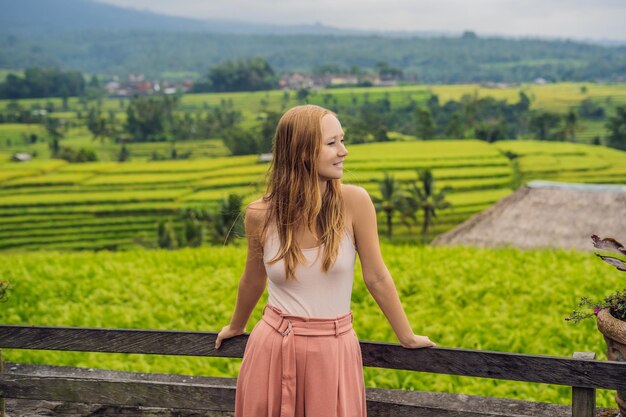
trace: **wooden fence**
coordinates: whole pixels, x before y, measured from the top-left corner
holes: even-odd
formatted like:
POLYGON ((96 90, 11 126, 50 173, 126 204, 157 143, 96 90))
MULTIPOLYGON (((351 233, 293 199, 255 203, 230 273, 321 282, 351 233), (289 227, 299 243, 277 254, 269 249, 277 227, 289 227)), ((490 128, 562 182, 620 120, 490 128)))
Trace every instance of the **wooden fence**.
MULTIPOLYGON (((421 393, 412 391, 367 389, 368 416, 500 416, 562 416, 587 417, 596 416, 595 398, 597 389, 626 390, 626 363, 594 360, 594 353, 576 353, 570 358, 437 347, 428 349, 410 350, 395 344, 360 341, 364 366, 504 380, 572 386, 572 406, 437 393, 421 393)), ((71 368, 76 372, 59 371, 52 367, 46 372, 38 371, 37 365, 6 364, 0 376, 0 397, 7 399, 39 400, 156 407, 231 412, 234 408, 234 379, 151 374, 117 373, 110 371, 71 368)), ((205 332, 2 325, 0 329, 0 348, 148 354, 242 358, 248 335, 244 335, 225 341, 220 350, 213 349, 217 333, 205 332)))

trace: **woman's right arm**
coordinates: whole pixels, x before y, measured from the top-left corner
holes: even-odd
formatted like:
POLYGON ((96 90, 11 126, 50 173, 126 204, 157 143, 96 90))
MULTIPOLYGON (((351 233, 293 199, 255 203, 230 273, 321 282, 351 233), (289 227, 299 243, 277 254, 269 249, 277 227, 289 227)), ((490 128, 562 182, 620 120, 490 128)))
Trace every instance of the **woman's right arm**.
POLYGON ((260 237, 260 233, 262 228, 265 212, 252 202, 247 208, 244 221, 248 245, 246 265, 239 283, 235 309, 229 325, 225 326, 218 334, 215 345, 216 349, 219 349, 223 340, 239 335, 243 334, 247 323, 254 309, 265 289, 267 281, 265 266, 263 262, 263 249, 260 237))

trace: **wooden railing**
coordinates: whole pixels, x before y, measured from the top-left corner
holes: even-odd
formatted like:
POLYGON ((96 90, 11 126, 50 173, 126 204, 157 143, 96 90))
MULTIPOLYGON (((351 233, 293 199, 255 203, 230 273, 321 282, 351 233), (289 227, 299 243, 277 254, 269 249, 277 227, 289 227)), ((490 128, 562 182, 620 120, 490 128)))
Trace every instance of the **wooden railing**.
MULTIPOLYGON (((405 349, 395 344, 360 341, 364 366, 392 369, 571 386, 572 393, 571 415, 575 417, 590 417, 596 415, 595 401, 596 389, 626 390, 626 363, 594 360, 594 353, 576 353, 570 358, 437 347, 417 350, 405 349)), ((5 368, 0 375, 0 397, 8 399, 23 399, 210 410, 231 412, 234 408, 234 379, 177 376, 146 378, 124 373, 124 378, 116 378, 114 372, 100 377, 79 372, 71 375, 55 372, 44 375, 32 372, 20 372, 19 369, 28 369, 27 365, 12 367, 19 370, 10 372, 5 368)), ((62 327, 2 325, 0 329, 0 348, 200 356, 242 358, 248 335, 243 335, 224 341, 220 350, 213 349, 217 333, 204 332, 62 327)), ((403 416, 413 415, 416 409, 437 409, 436 404, 415 404, 425 401, 451 394, 434 394, 427 400, 421 394, 408 391, 367 389, 369 416, 386 415, 403 416)), ((505 409, 521 402, 514 400, 491 399, 505 409)), ((494 412, 481 414, 475 410, 466 415, 501 415, 494 412)), ((434 412, 421 415, 451 415, 434 412)), ((553 409, 544 415, 557 415, 553 409)), ((474 397, 485 400, 490 397, 474 397)))

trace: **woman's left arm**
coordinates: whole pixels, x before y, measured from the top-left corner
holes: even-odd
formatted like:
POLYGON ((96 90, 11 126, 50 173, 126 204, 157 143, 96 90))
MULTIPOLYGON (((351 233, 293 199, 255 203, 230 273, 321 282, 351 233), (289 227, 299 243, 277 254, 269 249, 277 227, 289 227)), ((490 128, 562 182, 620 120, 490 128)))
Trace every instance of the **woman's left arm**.
POLYGON ((428 337, 414 334, 402 305, 393 280, 383 260, 379 243, 375 208, 367 191, 361 187, 344 185, 346 191, 345 196, 346 205, 351 214, 354 233, 363 272, 363 278, 367 288, 388 320, 402 347, 414 348, 436 346, 428 337))

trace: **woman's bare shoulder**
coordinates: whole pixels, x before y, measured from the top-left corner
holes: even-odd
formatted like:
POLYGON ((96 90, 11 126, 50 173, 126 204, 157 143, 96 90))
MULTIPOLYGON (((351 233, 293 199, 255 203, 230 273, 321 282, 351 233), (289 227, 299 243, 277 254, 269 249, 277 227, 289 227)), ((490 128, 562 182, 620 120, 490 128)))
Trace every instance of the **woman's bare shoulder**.
POLYGON ((246 217, 246 225, 260 232, 260 230, 267 215, 267 211, 269 207, 269 202, 265 201, 262 197, 247 205, 245 217, 246 217))
POLYGON ((342 184, 342 191, 343 197, 348 209, 349 210, 363 203, 365 198, 370 199, 369 193, 363 187, 351 184, 342 184))

